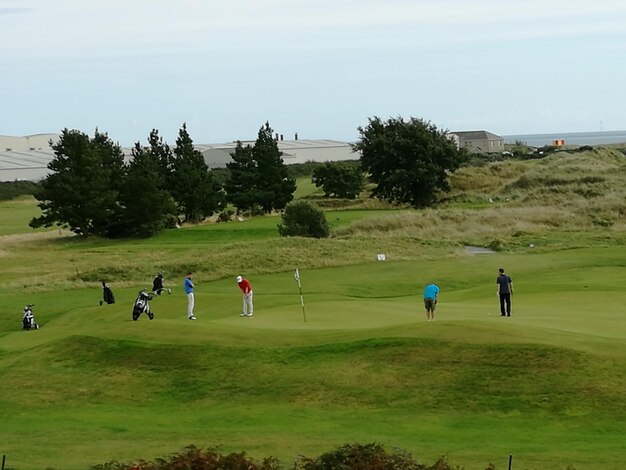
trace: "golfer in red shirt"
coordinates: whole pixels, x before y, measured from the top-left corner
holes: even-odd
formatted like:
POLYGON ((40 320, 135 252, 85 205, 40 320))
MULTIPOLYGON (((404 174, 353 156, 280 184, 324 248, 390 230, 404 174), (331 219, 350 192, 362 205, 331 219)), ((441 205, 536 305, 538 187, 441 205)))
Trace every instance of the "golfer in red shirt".
POLYGON ((242 292, 242 312, 239 316, 246 317, 253 317, 253 292, 250 284, 248 280, 240 275, 236 277, 236 281, 238 285, 242 292))

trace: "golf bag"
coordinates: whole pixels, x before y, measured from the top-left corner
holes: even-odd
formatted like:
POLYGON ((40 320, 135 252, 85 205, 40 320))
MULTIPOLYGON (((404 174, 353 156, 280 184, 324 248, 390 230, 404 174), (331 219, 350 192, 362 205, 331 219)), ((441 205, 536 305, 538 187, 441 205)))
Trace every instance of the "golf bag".
POLYGON ((110 287, 103 281, 102 280, 103 297, 103 301, 99 302, 101 306, 103 302, 107 304, 114 304, 115 302, 115 298, 113 293, 110 287))
POLYGON ((162 273, 158 273, 153 280, 152 291, 152 293, 156 295, 160 295, 164 292, 171 293, 171 290, 168 288, 164 288, 163 283, 163 277, 162 273))
POLYGON ((145 290, 140 290, 133 306, 132 314, 132 318, 135 322, 143 312, 149 317, 150 321, 154 318, 154 314, 150 310, 149 301, 153 299, 153 295, 145 290))
POLYGON ((39 325, 35 322, 34 317, 32 310, 33 305, 29 304, 30 305, 25 306, 23 312, 22 320, 23 330, 32 330, 30 329, 39 330, 39 325))

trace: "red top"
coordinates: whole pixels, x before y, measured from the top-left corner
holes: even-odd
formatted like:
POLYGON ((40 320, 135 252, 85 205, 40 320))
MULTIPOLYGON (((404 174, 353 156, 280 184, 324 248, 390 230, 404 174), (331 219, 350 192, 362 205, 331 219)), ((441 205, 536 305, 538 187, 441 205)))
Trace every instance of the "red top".
POLYGON ((244 278, 240 283, 238 283, 239 288, 242 290, 243 294, 247 294, 252 290, 251 287, 251 286, 247 279, 244 278))

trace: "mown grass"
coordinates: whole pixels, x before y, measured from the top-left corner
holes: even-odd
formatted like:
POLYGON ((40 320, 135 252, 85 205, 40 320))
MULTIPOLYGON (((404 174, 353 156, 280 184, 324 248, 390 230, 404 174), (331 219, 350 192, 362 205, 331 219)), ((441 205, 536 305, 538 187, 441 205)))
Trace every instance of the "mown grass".
POLYGON ((504 169, 468 168, 466 187, 455 186, 449 200, 438 210, 390 212, 361 210, 328 212, 335 234, 328 240, 281 239, 274 230, 279 217, 188 227, 145 240, 79 239, 57 231, 27 234, 9 226, 0 249, 0 443, 11 467, 22 469, 77 469, 112 460, 152 459, 193 444, 246 453, 258 458, 274 455, 289 464, 298 454, 315 455, 348 442, 377 442, 406 449, 427 463, 446 453, 452 463, 482 470, 491 462, 504 469, 509 454, 514 454, 514 469, 618 468, 626 451, 623 428, 626 381, 626 324, 624 320, 626 265, 623 259, 623 224, 617 209, 621 194, 621 159, 593 153, 576 160, 565 154, 529 163, 496 163, 504 169), (148 287, 156 271, 163 270, 173 293, 152 300, 156 320, 130 321, 131 306, 138 289, 148 287), (513 318, 500 319, 495 294, 496 270, 505 266, 514 282, 513 318), (240 296, 232 277, 243 272, 254 284, 256 313, 252 319, 239 318, 240 296), (420 294, 425 283, 436 282, 443 288, 436 322, 424 322, 420 294), (180 282, 187 269, 196 271, 197 322, 188 322, 180 282), (528 195, 546 185, 543 167, 554 166, 555 203, 536 204, 528 195), (41 331, 20 332, 20 310, 27 303, 34 303, 41 331), (465 243, 487 245, 496 238, 500 242, 497 254, 473 256, 462 250, 465 243), (101 277, 112 284, 118 303, 99 307, 101 277), (292 269, 300 267, 306 305, 305 324, 292 269), (471 175, 488 171, 503 177, 470 186, 471 175), (593 222, 601 206, 613 223, 607 227, 593 222), (602 195, 590 197, 575 191, 587 184, 602 195), (389 261, 374 261, 381 251, 389 261))

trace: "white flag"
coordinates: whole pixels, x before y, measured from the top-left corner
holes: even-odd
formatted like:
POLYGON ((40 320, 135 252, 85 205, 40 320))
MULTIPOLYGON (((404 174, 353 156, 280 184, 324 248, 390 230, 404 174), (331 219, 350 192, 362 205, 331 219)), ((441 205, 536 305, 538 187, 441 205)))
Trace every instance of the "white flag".
POLYGON ((298 282, 300 282, 299 271, 297 267, 294 273, 294 279, 298 282))

